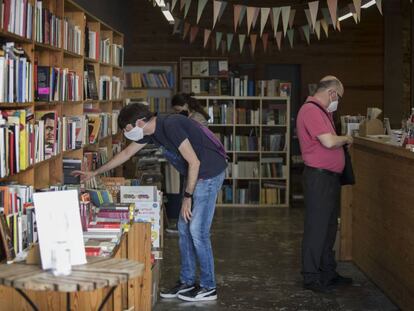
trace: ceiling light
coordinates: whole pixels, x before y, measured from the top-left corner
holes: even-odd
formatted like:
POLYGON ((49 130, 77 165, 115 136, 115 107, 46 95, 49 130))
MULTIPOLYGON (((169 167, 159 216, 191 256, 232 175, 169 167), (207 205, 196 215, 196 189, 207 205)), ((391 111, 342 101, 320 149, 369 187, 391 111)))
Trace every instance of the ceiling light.
POLYGON ((170 24, 174 24, 175 21, 173 16, 169 9, 169 5, 162 7, 162 12, 167 20, 170 24))
POLYGON ((370 7, 374 5, 375 3, 376 5, 376 0, 371 0, 367 2, 360 7, 365 9, 370 7))
POLYGON ((163 0, 155 0, 156 4, 160 7, 162 8, 166 6, 165 3, 165 1, 163 0))
POLYGON ((338 20, 341 21, 342 21, 353 16, 352 12, 350 12, 344 15, 339 17, 338 20))

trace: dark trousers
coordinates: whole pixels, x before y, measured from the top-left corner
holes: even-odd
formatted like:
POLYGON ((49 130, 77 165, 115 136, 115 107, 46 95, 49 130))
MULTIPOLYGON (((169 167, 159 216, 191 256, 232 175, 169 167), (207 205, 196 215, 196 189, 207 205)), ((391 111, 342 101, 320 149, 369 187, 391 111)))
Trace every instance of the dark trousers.
POLYGON ((318 280, 325 284, 337 276, 336 269, 337 264, 335 258, 335 252, 333 251, 338 225, 338 219, 340 203, 340 192, 341 188, 339 176, 316 170, 306 167, 303 174, 304 188, 305 213, 304 232, 302 246, 302 272, 305 284, 318 280))

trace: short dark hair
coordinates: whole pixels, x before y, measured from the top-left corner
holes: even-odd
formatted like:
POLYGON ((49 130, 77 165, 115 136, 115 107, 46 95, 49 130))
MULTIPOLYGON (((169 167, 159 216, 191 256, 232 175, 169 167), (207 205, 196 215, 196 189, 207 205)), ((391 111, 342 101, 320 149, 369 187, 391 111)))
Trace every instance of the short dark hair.
POLYGON ((143 120, 148 121, 155 115, 149 109, 148 105, 146 103, 140 102, 134 102, 136 103, 131 103, 121 109, 121 110, 118 117, 118 125, 121 129, 125 129, 128 124, 135 126, 136 121, 140 119, 145 119, 143 120))
POLYGON ((49 112, 41 116, 41 120, 47 121, 45 120, 50 119, 55 120, 55 116, 56 117, 54 112, 49 112))

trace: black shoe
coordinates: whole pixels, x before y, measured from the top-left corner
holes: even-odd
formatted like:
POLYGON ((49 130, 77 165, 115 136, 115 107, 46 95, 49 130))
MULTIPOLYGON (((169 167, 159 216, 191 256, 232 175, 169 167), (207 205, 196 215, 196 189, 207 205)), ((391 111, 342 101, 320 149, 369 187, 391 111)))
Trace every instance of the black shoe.
POLYGON ((178 281, 176 286, 168 290, 161 292, 160 295, 163 298, 175 298, 181 293, 189 292, 195 288, 195 285, 189 285, 182 283, 179 281, 178 281))
POLYGON ((313 281, 315 282, 307 283, 306 283, 303 285, 304 289, 310 290, 317 293, 330 293, 332 292, 332 288, 330 286, 324 285, 319 281, 313 281))
POLYGON ((185 301, 195 302, 200 301, 210 301, 217 300, 217 292, 215 288, 211 289, 207 289, 202 287, 197 287, 192 290, 178 295, 178 298, 185 301))
POLYGON ((348 277, 344 277, 338 274, 337 276, 328 282, 328 286, 341 286, 352 285, 353 283, 353 279, 348 277))

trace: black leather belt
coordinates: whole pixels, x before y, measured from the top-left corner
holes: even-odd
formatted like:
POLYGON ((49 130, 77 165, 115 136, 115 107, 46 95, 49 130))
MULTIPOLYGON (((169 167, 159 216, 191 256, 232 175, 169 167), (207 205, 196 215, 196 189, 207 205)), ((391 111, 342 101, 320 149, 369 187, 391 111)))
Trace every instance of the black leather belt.
POLYGON ((314 171, 328 175, 339 177, 342 175, 339 173, 334 172, 324 169, 311 167, 309 166, 305 166, 306 169, 312 171, 314 171))

